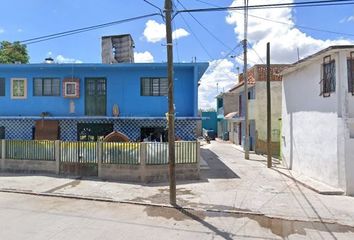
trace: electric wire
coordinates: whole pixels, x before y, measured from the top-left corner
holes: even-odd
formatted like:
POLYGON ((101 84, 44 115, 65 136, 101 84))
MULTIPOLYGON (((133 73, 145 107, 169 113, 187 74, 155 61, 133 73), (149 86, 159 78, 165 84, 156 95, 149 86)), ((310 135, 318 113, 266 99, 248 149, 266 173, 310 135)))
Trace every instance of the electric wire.
POLYGON ((115 25, 133 21, 154 16, 157 16, 161 14, 157 13, 153 13, 151 14, 150 14, 134 17, 106 23, 96 25, 92 25, 92 26, 75 29, 47 35, 42 36, 19 41, 21 44, 25 44, 27 45, 36 43, 50 40, 63 37, 80 33, 94 30, 102 28, 109 27, 115 25))
MULTIPOLYGON (((319 32, 323 32, 333 34, 339 35, 354 36, 354 34, 342 32, 339 32, 328 30, 317 28, 301 25, 293 24, 285 22, 275 20, 258 16, 252 14, 248 14, 249 16, 271 22, 287 25, 294 27, 296 27, 302 29, 306 29, 319 32)), ((210 3, 200 0, 194 0, 203 3, 210 6, 216 7, 220 7, 220 6, 210 3)), ((232 11, 238 14, 243 14, 243 13, 236 11, 232 11)))
POLYGON ((265 64, 265 63, 258 53, 252 45, 248 42, 247 43, 248 45, 251 50, 253 50, 253 51, 258 57, 263 64, 265 64))
MULTIPOLYGON (((193 14, 188 12, 189 15, 210 35, 217 41, 222 45, 227 48, 230 49, 232 48, 227 45, 214 34, 198 20, 193 14)), ((177 0, 177 2, 184 8, 182 9, 186 9, 186 7, 182 4, 180 0, 177 0)))
POLYGON ((213 58, 207 49, 199 38, 194 32, 190 26, 185 19, 183 15, 180 15, 180 16, 188 29, 190 31, 192 35, 197 41, 204 51, 208 56, 210 59, 214 59, 213 58))
MULTIPOLYGON (((177 59, 179 63, 180 61, 179 50, 178 45, 178 41, 177 39, 179 38, 175 37, 177 38, 173 39, 175 41, 176 51, 177 59)), ((172 21, 173 28, 176 29, 176 26, 175 21, 172 21)), ((172 2, 174 8, 176 8, 175 4, 172 2)))
MULTIPOLYGON (((280 8, 301 7, 310 7, 331 6, 332 6, 354 5, 354 1, 352 0, 324 0, 322 1, 298 2, 288 3, 268 4, 254 5, 248 6, 248 9, 261 9, 280 8)), ((227 7, 221 7, 205 8, 201 8, 182 10, 177 11, 176 14, 190 12, 201 12, 220 11, 241 10, 245 9, 244 8, 243 6, 231 6, 227 7)))

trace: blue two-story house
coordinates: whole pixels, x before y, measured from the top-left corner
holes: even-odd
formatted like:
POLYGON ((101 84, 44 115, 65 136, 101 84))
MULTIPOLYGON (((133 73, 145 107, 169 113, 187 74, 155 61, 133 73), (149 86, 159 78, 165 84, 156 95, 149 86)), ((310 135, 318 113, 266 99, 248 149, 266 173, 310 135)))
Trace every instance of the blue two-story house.
MULTIPOLYGON (((6 64, 0 65, 0 139, 48 139, 98 141, 114 130, 127 135, 132 142, 148 138, 158 140, 163 140, 167 124, 166 115, 168 108, 167 90, 167 63, 123 63, 119 64, 6 64)), ((191 140, 195 139, 197 121, 202 121, 198 114, 198 82, 208 67, 208 63, 175 63, 174 68, 174 83, 176 124, 176 139, 191 140)))

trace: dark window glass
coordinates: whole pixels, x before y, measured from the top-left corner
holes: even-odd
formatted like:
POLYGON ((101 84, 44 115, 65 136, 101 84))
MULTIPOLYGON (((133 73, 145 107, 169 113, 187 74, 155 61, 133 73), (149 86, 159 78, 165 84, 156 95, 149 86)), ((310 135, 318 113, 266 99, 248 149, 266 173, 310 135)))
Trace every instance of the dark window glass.
POLYGON ((54 78, 35 78, 34 81, 34 96, 59 96, 60 94, 60 79, 54 78))
POLYGON ((166 96, 168 91, 168 82, 167 78, 141 78, 141 95, 144 96, 166 96))
POLYGON ((105 79, 99 79, 97 82, 97 91, 98 95, 103 96, 106 94, 106 83, 105 79))
POLYGON ((76 84, 74 83, 66 83, 66 95, 75 95, 76 91, 76 84))
POLYGON ((5 127, 4 126, 0 126, 0 139, 5 139, 5 127))
POLYGON ((325 98, 326 97, 330 96, 330 93, 335 92, 336 85, 335 68, 335 62, 334 60, 330 60, 330 57, 328 56, 324 58, 324 61, 322 65, 322 77, 323 77, 321 81, 321 96, 322 94, 325 98))
POLYGON ((347 61, 348 77, 348 92, 352 93, 354 96, 354 59, 351 59, 347 61))
POLYGON ((88 91, 87 91, 89 96, 94 96, 95 94, 95 80, 90 79, 90 80, 87 81, 87 85, 88 85, 87 87, 88 91))
POLYGON ((0 78, 0 96, 5 96, 5 79, 4 78, 0 78))

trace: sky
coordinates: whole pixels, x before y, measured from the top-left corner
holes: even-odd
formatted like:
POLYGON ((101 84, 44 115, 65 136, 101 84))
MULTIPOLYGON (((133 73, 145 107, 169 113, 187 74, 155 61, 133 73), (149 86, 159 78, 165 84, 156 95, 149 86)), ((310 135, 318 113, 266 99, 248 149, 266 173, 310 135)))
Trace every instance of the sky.
MULTIPOLYGON (((294 63, 298 58, 298 51, 301 59, 330 45, 341 44, 354 44, 354 5, 342 6, 249 10, 248 39, 250 47, 248 50, 249 66, 265 62, 266 43, 271 42, 271 63, 294 63), (307 27, 327 31, 319 31, 301 27, 307 27), (330 31, 340 34, 329 33, 330 31)), ((173 18, 174 62, 191 62, 195 57, 198 62, 209 62, 209 68, 201 80, 201 84, 199 88, 199 108, 206 109, 215 108, 215 96, 219 93, 227 90, 237 82, 237 73, 242 71, 242 47, 239 43, 243 38, 243 15, 241 10, 230 12, 180 13, 173 18)), ((50 34, 158 12, 159 10, 141 0, 1 0, 0 31, 0 40, 19 41, 50 34)), ((163 19, 159 16, 147 18, 65 37, 28 45, 30 63, 39 63, 49 56, 59 63, 101 63, 101 36, 123 34, 130 33, 135 41, 135 62, 166 62, 165 27, 163 19)), ((213 6, 238 6, 243 4, 243 0, 174 0, 175 9, 207 8, 213 6)), ((290 2, 295 0, 249 0, 250 5, 290 2)), ((163 9, 164 0, 148 0, 155 5, 163 9)))

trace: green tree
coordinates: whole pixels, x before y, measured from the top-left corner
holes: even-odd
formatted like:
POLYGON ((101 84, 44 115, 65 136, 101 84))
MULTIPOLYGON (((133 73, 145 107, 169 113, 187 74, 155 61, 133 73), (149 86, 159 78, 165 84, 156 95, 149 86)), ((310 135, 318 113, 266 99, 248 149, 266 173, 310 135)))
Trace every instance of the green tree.
POLYGON ((0 44, 0 63, 3 64, 9 64, 18 62, 23 63, 28 63, 29 61, 29 57, 26 46, 27 45, 23 45, 18 42, 13 42, 13 43, 6 41, 2 41, 0 44))

